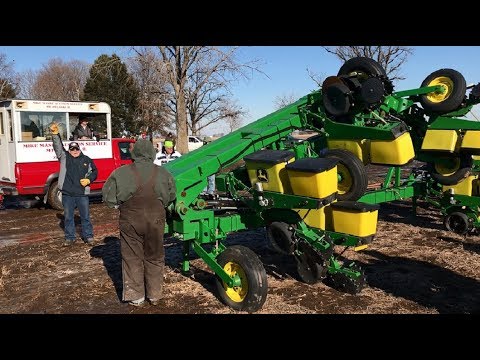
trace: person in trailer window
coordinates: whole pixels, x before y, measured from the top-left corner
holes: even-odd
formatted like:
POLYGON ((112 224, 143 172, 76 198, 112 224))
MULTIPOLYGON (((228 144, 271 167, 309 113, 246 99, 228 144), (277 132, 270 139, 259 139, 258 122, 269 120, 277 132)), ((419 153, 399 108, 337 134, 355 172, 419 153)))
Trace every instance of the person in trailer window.
POLYGON ((84 114, 80 114, 79 119, 79 123, 75 128, 73 132, 73 140, 87 140, 94 139, 94 134, 93 130, 89 124, 89 118, 84 114))

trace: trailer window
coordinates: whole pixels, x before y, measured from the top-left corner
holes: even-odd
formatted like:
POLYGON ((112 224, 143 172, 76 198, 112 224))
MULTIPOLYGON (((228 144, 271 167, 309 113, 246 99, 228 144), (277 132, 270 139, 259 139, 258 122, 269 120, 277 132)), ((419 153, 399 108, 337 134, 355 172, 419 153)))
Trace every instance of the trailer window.
POLYGON ((73 133, 76 127, 80 124, 79 119, 84 117, 85 115, 88 119, 88 125, 92 130, 94 138, 93 140, 104 140, 108 138, 107 133, 107 114, 83 113, 70 113, 69 115, 70 135, 69 133, 70 140, 73 140, 73 133))
POLYGON ((66 139, 67 132, 66 121, 66 113, 33 112, 24 111, 20 113, 21 123, 21 141, 43 141, 52 139, 52 134, 50 130, 50 126, 52 122, 58 123, 59 133, 62 139, 66 139))

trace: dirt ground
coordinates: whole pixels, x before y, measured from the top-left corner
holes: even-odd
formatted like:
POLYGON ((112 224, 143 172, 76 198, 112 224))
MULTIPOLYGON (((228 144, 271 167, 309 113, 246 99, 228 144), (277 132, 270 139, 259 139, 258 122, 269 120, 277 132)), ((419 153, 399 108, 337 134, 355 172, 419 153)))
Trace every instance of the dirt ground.
MULTIPOLYGON (((368 285, 358 296, 339 292, 321 283, 308 285, 298 281, 294 259, 276 253, 267 242, 264 229, 233 234, 227 240, 227 245, 239 244, 249 247, 258 254, 268 274, 268 297, 259 314, 421 314, 463 314, 480 313, 480 235, 470 235, 466 238, 444 230, 441 217, 437 210, 422 203, 415 218, 412 213, 410 200, 381 204, 377 234, 373 243, 363 252, 346 251, 345 257, 357 261, 365 270, 368 285)), ((185 276, 180 273, 181 243, 172 238, 165 240, 166 254, 165 297, 158 307, 147 305, 141 308, 135 308, 121 302, 121 266, 117 210, 109 209, 98 200, 91 203, 91 210, 95 233, 95 246, 91 247, 77 241, 72 247, 62 247, 63 233, 63 212, 36 207, 26 208, 9 208, 0 212, 0 312, 6 314, 129 314, 228 314, 236 312, 220 302, 216 296, 213 274, 201 259, 196 258, 192 250, 191 275, 185 276)))

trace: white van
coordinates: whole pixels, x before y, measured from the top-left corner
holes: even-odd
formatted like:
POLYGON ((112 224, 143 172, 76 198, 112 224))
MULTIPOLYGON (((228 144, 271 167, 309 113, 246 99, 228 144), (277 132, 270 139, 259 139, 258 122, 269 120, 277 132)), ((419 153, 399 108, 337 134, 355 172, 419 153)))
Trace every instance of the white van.
POLYGON ((188 148, 189 152, 190 152, 199 148, 204 145, 204 142, 196 136, 188 136, 188 148))

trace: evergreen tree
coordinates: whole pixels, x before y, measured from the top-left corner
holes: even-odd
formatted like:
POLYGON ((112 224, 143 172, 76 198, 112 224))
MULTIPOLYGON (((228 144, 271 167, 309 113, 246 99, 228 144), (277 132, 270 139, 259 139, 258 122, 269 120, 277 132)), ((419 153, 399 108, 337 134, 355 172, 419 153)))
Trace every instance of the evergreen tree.
POLYGON ((112 137, 121 137, 124 130, 134 132, 136 132, 135 115, 139 93, 138 87, 133 77, 129 74, 125 65, 115 53, 111 56, 103 54, 96 59, 90 70, 83 94, 83 101, 102 101, 110 104, 112 115, 112 137))

